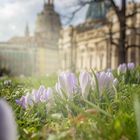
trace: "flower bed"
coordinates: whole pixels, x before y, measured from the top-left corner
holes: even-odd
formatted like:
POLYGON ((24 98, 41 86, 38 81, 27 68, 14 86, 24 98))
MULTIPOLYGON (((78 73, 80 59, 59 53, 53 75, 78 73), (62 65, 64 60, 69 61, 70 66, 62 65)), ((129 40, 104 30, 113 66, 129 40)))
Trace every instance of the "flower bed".
MULTIPOLYGON (((138 139, 140 127, 139 124, 139 112, 140 108, 139 104, 140 92, 140 68, 136 66, 132 63, 120 65, 116 71, 108 70, 96 73, 92 69, 91 72, 83 71, 78 75, 70 72, 64 72, 59 75, 57 80, 53 81, 50 87, 44 86, 42 82, 40 87, 38 89, 33 87, 27 87, 25 82, 21 80, 17 80, 13 79, 11 80, 1 79, 0 84, 0 92, 1 96, 5 98, 10 104, 15 112, 16 120, 18 127, 18 135, 20 140, 37 140, 41 139, 46 140, 55 140, 67 139, 74 140, 82 140, 89 139, 102 140, 109 139, 107 140, 129 139, 131 140, 138 139)), ((52 78, 46 77, 47 81, 52 78)), ((46 81, 43 83, 46 85, 46 81)))

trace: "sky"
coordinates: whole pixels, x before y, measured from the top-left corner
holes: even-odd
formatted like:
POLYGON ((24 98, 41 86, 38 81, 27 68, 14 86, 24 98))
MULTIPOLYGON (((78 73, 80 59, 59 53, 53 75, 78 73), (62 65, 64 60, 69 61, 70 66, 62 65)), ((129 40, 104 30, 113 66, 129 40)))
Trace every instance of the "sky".
MULTIPOLYGON (((28 23, 29 25, 30 32, 33 34, 35 26, 36 16, 43 8, 43 6, 44 0, 0 0, 0 41, 5 41, 14 36, 22 36, 24 33, 26 24, 28 23)), ((62 14, 65 13, 69 13, 71 8, 67 8, 70 7, 70 4, 74 4, 74 0, 61 0, 61 3, 60 0, 55 0, 55 8, 57 12, 62 14), (70 10, 65 10, 68 9, 70 10)), ((76 19, 75 22, 76 23, 80 22, 84 19, 78 14, 76 19)))
MULTIPOLYGON (((36 16, 43 8, 43 6, 44 0, 0 0, 0 41, 5 41, 9 39, 14 36, 23 36, 24 34, 26 24, 28 23, 31 34, 33 34, 35 26, 36 16)), ((60 0, 55 0, 55 7, 56 11, 62 15, 69 15, 68 12, 69 14, 72 10, 75 3, 75 0, 61 0, 61 3, 60 0)), ((80 10, 79 12, 73 20, 73 24, 79 24, 77 23, 83 22, 87 7, 83 9, 82 8, 82 13, 80 10)), ((62 20, 65 24, 67 22, 62 18, 62 20)))

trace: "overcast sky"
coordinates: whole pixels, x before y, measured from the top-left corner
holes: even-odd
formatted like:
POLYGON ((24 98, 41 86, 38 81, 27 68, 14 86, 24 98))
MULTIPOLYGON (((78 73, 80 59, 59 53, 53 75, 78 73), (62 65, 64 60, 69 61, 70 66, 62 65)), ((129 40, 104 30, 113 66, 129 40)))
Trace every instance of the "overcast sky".
MULTIPOLYGON (((38 13, 42 10, 43 6, 43 1, 45 0, 0 0, 0 41, 5 41, 7 40, 13 36, 22 36, 24 33, 26 23, 28 23, 30 28, 30 30, 33 34, 35 22, 37 13, 38 13)), ((69 12, 68 7, 76 1, 74 0, 55 0, 55 4, 56 10, 57 11, 60 13, 65 13, 65 14, 69 12)), ((82 12, 79 12, 76 17, 74 21, 74 24, 78 23, 83 21, 84 18, 83 18, 86 12, 86 8, 84 8, 83 10, 82 8, 82 12)))

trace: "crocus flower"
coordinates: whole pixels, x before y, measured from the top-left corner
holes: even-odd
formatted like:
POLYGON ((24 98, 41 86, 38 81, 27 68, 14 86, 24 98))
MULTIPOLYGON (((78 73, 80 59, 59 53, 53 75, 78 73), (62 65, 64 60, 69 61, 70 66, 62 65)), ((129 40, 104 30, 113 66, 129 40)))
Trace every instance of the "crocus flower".
POLYGON ((10 107, 6 101, 1 99, 0 102, 0 140, 17 140, 17 128, 14 116, 14 114, 11 107, 10 107))
POLYGON ((30 94, 29 91, 26 95, 21 97, 21 99, 17 100, 16 99, 16 103, 23 107, 25 109, 27 109, 28 106, 33 106, 34 102, 32 94, 30 94))
POLYGON ((97 73, 96 75, 98 83, 99 91, 101 95, 104 91, 109 90, 111 91, 114 85, 115 87, 117 84, 118 83, 116 78, 114 78, 113 74, 110 72, 105 72, 107 73, 103 72, 99 72, 101 73, 97 73))
POLYGON ((53 90, 50 88, 46 89, 44 86, 40 86, 38 90, 34 90, 34 88, 31 93, 27 92, 26 95, 22 96, 19 100, 16 100, 16 103, 23 107, 25 109, 26 109, 30 106, 34 106, 33 105, 41 102, 45 102, 51 99, 52 98, 52 94, 53 90))
POLYGON ((45 102, 50 100, 52 98, 53 90, 50 88, 49 88, 45 90, 44 91, 40 98, 41 102, 45 102))
POLYGON ((25 97, 26 98, 26 102, 27 106, 33 106, 34 102, 34 96, 28 92, 25 97))
POLYGON ((82 94, 83 97, 86 98, 88 97, 86 96, 88 96, 91 85, 91 76, 88 72, 84 71, 85 72, 81 72, 79 77, 79 81, 82 94))
POLYGON ((38 90, 33 89, 31 94, 33 102, 36 103, 38 103, 40 101, 40 97, 38 93, 38 90))
POLYGON ((127 66, 128 70, 133 70, 135 68, 135 64, 133 63, 128 63, 127 66))
POLYGON ((43 100, 41 99, 45 97, 43 97, 47 90, 45 87, 46 86, 41 85, 38 90, 32 90, 31 96, 32 94, 32 101, 33 99, 34 103, 37 103, 43 100))
POLYGON ((60 77, 59 75, 58 81, 60 85, 61 90, 65 92, 68 96, 68 97, 72 97, 72 95, 75 91, 77 84, 77 80, 76 76, 72 73, 68 72, 63 72, 65 73, 60 74, 60 77))
POLYGON ((41 85, 38 90, 32 90, 32 95, 34 98, 34 102, 37 103, 41 101, 41 96, 43 96, 43 94, 48 90, 44 87, 46 86, 41 85))
POLYGON ((27 107, 27 101, 26 96, 22 96, 21 98, 16 100, 16 103, 21 106, 22 106, 22 108, 26 109, 27 107))
POLYGON ((120 64, 118 68, 118 74, 122 73, 126 73, 127 69, 127 65, 124 63, 122 64, 120 64))

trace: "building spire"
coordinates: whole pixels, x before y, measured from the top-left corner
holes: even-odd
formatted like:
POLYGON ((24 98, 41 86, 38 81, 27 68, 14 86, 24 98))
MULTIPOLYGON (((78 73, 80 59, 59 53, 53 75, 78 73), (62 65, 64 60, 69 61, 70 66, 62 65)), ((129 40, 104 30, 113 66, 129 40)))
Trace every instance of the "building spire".
POLYGON ((26 23, 25 30, 25 37, 29 37, 30 35, 28 23, 26 23))

